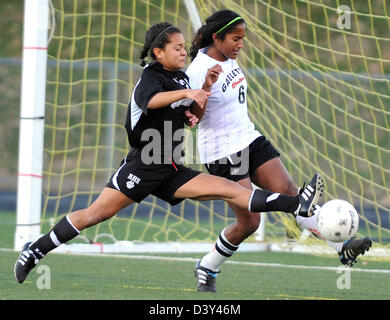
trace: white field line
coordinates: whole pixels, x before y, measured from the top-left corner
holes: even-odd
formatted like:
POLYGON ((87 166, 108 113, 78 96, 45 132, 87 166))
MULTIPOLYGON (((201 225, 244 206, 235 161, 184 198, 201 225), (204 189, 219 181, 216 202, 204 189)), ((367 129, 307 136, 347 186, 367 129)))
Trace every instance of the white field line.
MULTIPOLYGON (((244 261, 225 261, 226 264, 242 265, 258 267, 286 268, 295 269, 315 270, 324 271, 331 271, 336 272, 343 269, 347 269, 354 272, 358 272, 380 274, 390 274, 390 270, 380 269, 373 269, 351 268, 343 266, 335 267, 318 266, 298 265, 293 265, 277 263, 248 262, 244 261)), ((116 254, 100 253, 56 253, 59 254, 76 255, 80 256, 97 257, 121 258, 130 259, 153 260, 168 261, 191 262, 195 264, 199 259, 198 258, 182 257, 157 256, 139 255, 116 254)), ((0 248, 0 251, 15 252, 14 250, 10 249, 4 249, 0 248)))
MULTIPOLYGON (((349 270, 357 272, 375 273, 379 273, 390 274, 390 270, 376 269, 371 269, 351 268, 343 266, 337 267, 308 266, 302 265, 294 265, 275 263, 248 262, 245 261, 227 261, 224 263, 228 264, 243 265, 259 267, 268 267, 300 269, 320 270, 331 271, 337 271, 341 268, 349 269, 349 270)), ((111 257, 120 256, 121 258, 144 259, 158 260, 167 261, 174 261, 193 262, 195 263, 200 259, 196 258, 189 258, 171 257, 157 256, 135 255, 120 255, 104 254, 99 255, 102 256, 107 255, 107 257, 111 257)), ((90 256, 94 254, 89 254, 90 256)))

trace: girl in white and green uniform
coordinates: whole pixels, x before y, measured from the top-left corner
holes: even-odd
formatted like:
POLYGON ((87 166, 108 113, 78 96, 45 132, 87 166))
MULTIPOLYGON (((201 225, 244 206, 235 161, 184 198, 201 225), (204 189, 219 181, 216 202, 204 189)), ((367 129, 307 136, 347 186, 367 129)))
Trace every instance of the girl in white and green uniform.
MULTIPOLYGON (((199 117, 197 144, 201 163, 204 163, 209 173, 235 181, 247 188, 252 189, 252 183, 263 189, 294 196, 301 193, 280 159, 280 154, 265 137, 262 133, 256 130, 248 115, 247 100, 247 82, 243 71, 238 64, 236 59, 244 45, 244 39, 246 35, 246 25, 244 19, 234 12, 229 10, 220 10, 206 19, 206 23, 199 29, 193 41, 190 53, 192 61, 186 72, 189 77, 191 89, 201 89, 212 92, 205 107, 199 117), (213 83, 204 83, 205 75, 211 70, 216 73, 213 83)), ((230 205, 238 220, 222 230, 214 249, 200 261, 199 266, 217 273, 221 264, 236 251, 240 243, 257 230, 260 222, 260 215, 230 205), (230 248, 227 252, 220 248, 222 246, 230 248)), ((308 217, 296 216, 297 223, 302 227, 321 237, 317 229, 315 212, 309 212, 308 217)), ((355 259, 357 255, 364 252, 366 247, 359 244, 351 258, 345 259, 346 243, 328 243, 339 252, 342 263, 346 264, 355 259)))

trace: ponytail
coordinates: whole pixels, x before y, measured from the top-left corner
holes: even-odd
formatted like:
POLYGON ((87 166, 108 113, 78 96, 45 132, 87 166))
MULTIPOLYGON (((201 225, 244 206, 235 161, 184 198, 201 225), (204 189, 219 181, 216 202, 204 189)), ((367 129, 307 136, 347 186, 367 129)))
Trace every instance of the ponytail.
POLYGON ((144 44, 143 50, 142 50, 139 59, 140 57, 141 61, 140 65, 143 67, 145 67, 147 64, 147 60, 144 59, 148 56, 149 46, 145 45, 144 44))
POLYGON ((199 49, 206 47, 213 43, 212 34, 213 28, 209 27, 211 26, 207 24, 205 24, 198 30, 193 41, 192 40, 192 45, 190 49, 189 55, 192 61, 193 60, 194 60, 197 54, 199 49))

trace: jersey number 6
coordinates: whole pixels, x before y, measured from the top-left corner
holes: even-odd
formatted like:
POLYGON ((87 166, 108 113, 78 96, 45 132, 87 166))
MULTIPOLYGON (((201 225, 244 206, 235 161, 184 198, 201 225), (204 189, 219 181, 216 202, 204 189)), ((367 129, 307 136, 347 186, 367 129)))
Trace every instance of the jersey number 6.
POLYGON ((241 104, 245 103, 245 92, 244 87, 242 84, 239 89, 239 94, 238 99, 240 103, 241 104))

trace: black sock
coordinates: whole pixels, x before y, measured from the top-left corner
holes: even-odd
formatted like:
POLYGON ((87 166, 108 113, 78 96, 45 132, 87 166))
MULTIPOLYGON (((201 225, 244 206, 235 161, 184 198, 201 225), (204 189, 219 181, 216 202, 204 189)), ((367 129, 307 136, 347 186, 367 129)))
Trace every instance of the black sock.
POLYGON ((249 207, 249 211, 256 212, 281 211, 289 213, 294 213, 298 207, 299 203, 299 196, 290 196, 282 194, 276 193, 271 192, 267 190, 261 190, 257 189, 254 190, 250 199, 249 207))
POLYGON ((70 222, 66 216, 58 222, 49 233, 46 234, 30 245, 30 249, 32 249, 38 259, 43 258, 46 254, 60 245, 69 241, 77 236, 79 232, 70 222))

